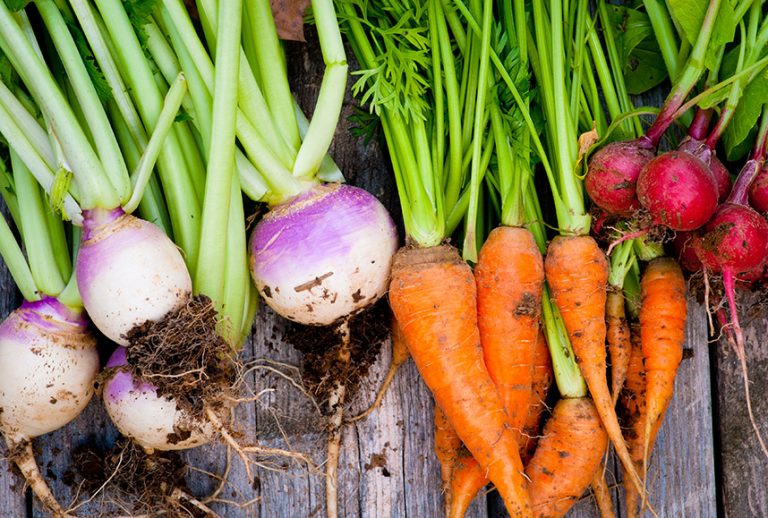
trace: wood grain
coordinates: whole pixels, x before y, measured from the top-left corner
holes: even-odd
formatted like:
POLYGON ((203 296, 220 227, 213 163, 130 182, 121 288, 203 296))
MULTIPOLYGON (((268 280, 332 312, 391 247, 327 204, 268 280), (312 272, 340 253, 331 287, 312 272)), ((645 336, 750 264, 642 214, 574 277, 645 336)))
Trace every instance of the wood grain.
MULTIPOLYGON (((739 361, 725 339, 721 339, 716 345, 714 354, 716 365, 718 420, 717 446, 721 456, 721 485, 723 509, 726 517, 768 516, 768 493, 765 488, 768 477, 768 459, 762 451, 748 416, 742 371, 739 361)), ((744 329, 745 342, 752 408, 758 428, 765 440, 768 435, 768 399, 764 396, 768 388, 768 344, 765 338, 768 334, 768 325, 763 298, 755 294, 740 294, 741 323, 744 329)))

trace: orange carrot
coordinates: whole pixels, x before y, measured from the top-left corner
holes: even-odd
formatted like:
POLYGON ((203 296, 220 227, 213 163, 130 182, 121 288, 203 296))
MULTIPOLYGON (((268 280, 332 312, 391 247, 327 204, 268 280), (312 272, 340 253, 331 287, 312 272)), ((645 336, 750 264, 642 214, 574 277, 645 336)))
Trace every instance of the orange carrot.
MULTIPOLYGON (((640 343, 640 333, 638 324, 631 327, 631 348, 625 384, 622 390, 619 404, 621 412, 622 424, 629 451, 637 470, 642 470, 642 463, 644 446, 646 411, 646 380, 643 360, 642 347, 640 343)), ((634 484, 629 483, 629 478, 625 474, 625 501, 627 509, 627 516, 631 518, 637 517, 640 505, 640 495, 634 484)), ((650 443, 651 448, 656 434, 652 433, 653 437, 650 443)))
POLYGON ((601 518, 615 518, 615 512, 613 506, 613 501, 607 484, 605 478, 605 465, 602 461, 595 473, 591 482, 591 487, 601 518))
POLYGON ((390 365, 385 377, 378 390, 374 401, 366 410, 348 420, 352 422, 365 418, 369 415, 379 406, 395 375, 400 367, 407 362, 410 356, 401 331, 396 320, 393 316, 391 322, 391 341, 392 347, 390 365))
POLYGON ((445 414, 438 405, 435 405, 435 451, 441 466, 445 512, 445 516, 449 518, 462 518, 476 495, 489 482, 483 470, 462 443, 455 431, 451 426, 445 414))
POLYGON ((632 462, 623 438, 607 383, 605 342, 606 338, 605 312, 606 308, 606 289, 608 277, 608 265, 605 255, 594 240, 587 236, 556 236, 550 244, 545 262, 546 277, 556 304, 559 309, 581 372, 586 382, 598 413, 618 456, 634 481, 640 489, 642 482, 632 462))
POLYGON ((449 422, 447 417, 437 403, 434 408, 434 443, 435 453, 441 468, 441 475, 446 512, 450 508, 452 496, 450 489, 450 484, 454 467, 455 466, 459 451, 463 446, 462 442, 449 422))
POLYGON ((675 260, 667 257, 653 260, 648 264, 641 280, 640 332, 646 377, 646 399, 647 411, 645 422, 643 457, 643 474, 646 471, 651 442, 659 428, 673 393, 675 377, 682 357, 687 311, 685 282, 681 268, 675 260))
POLYGON ((533 370, 532 396, 523 430, 521 442, 521 456, 524 465, 527 465, 535 450, 541 430, 542 422, 542 417, 546 408, 546 398, 554 378, 550 354, 547 346, 545 334, 540 329, 534 353, 533 370))
POLYGON ((542 256, 530 231, 520 227, 500 226, 492 231, 480 251, 475 269, 475 277, 477 284, 477 316, 486 367, 498 390, 512 426, 519 436, 525 423, 530 404, 533 373, 533 363, 539 326, 544 273, 542 256))
POLYGON ((517 443, 499 395, 484 363, 477 322, 475 281, 471 269, 460 259, 455 248, 444 245, 430 248, 403 248, 395 256, 389 293, 390 303, 404 335, 407 346, 422 377, 458 435, 499 491, 511 516, 531 516, 531 509, 517 443))
POLYGON ((526 473, 530 480, 529 491, 534 514, 537 518, 551 518, 564 516, 579 499, 589 485, 599 467, 607 446, 607 436, 593 402, 587 398, 560 399, 554 409, 552 416, 545 426, 543 435, 534 455, 526 469, 526 473))
POLYGON ((611 391, 614 407, 617 402, 626 376, 631 348, 629 334, 629 328, 625 314, 624 297, 621 288, 611 287, 607 293, 606 310, 607 342, 611 365, 611 391))

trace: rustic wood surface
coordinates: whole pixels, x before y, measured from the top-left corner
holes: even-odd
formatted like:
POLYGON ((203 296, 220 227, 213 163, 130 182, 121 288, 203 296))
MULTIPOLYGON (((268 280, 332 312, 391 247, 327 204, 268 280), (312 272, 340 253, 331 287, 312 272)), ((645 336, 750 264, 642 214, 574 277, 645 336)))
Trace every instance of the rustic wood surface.
MULTIPOLYGON (((736 362, 722 344, 710 348, 704 307, 690 301, 686 348, 693 354, 683 362, 676 384, 675 396, 663 425, 650 467, 650 501, 659 516, 673 517, 684 516, 768 516, 768 497, 765 489, 768 462, 760 454, 746 417, 741 380, 736 362)), ((238 416, 244 439, 310 454, 318 468, 312 470, 282 458, 260 459, 254 483, 247 480, 242 463, 233 455, 227 485, 218 497, 229 502, 211 504, 224 517, 304 517, 325 515, 323 464, 325 445, 324 424, 314 406, 290 379, 301 358, 299 353, 283 341, 285 324, 268 309, 261 307, 243 355, 254 362, 248 380, 259 397, 254 403, 239 405, 238 416), (281 364, 257 361, 266 358, 281 364)), ((345 427, 340 465, 340 515, 346 517, 441 517, 442 508, 439 468, 432 452, 432 400, 411 361, 399 371, 380 408, 366 420, 345 427)), ((95 400, 69 427, 36 440, 38 459, 56 494, 65 505, 75 500, 77 489, 66 482, 72 448, 89 441, 107 447, 119 436, 95 400)), ((353 103, 349 96, 332 153, 349 180, 377 195, 398 220, 399 210, 385 153, 373 142, 367 146, 347 132, 353 103)), ((768 330, 765 312, 752 311, 747 334, 755 411, 765 434, 768 406, 759 389, 768 375, 768 347, 761 340, 768 330)), ((311 106, 318 88, 321 59, 314 45, 289 45, 290 74, 302 104, 311 106)), ((207 495, 219 482, 205 473, 224 473, 227 453, 223 446, 206 446, 184 454, 194 468, 188 480, 195 495, 207 495)), ((22 484, 0 459, 0 517, 38 517, 46 515, 22 488, 22 484)), ((368 405, 387 368, 390 345, 387 340, 349 412, 353 414, 368 405)), ((492 518, 506 516, 498 498, 493 492, 476 498, 467 516, 474 518, 492 518)), ((21 301, 4 266, 0 266, 0 315, 5 316, 21 301)), ((129 514, 100 496, 76 510, 82 516, 129 514)), ((621 504, 620 469, 611 457, 607 477, 617 505, 621 504)), ((598 515, 589 492, 568 516, 584 518, 598 515)))

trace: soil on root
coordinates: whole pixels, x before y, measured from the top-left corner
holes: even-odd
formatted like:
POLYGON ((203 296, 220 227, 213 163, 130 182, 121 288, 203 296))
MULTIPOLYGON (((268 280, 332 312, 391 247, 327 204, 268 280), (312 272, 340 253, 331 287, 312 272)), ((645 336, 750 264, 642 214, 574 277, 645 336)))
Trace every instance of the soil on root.
POLYGON ((210 299, 202 294, 192 298, 183 306, 169 313, 160 322, 148 321, 132 329, 127 335, 128 342, 127 357, 132 374, 155 385, 159 395, 173 398, 180 409, 195 417, 202 417, 206 406, 215 410, 222 406, 226 396, 230 394, 237 377, 236 364, 232 349, 217 331, 218 315, 210 299))
POLYGON ((188 493, 185 482, 187 471, 187 465, 176 452, 156 452, 150 456, 132 442, 123 440, 118 442, 112 449, 105 451, 92 444, 83 444, 73 450, 71 464, 64 476, 64 482, 71 486, 80 486, 82 492, 87 495, 93 495, 97 492, 103 492, 107 501, 112 500, 131 507, 133 512, 139 514, 147 513, 153 515, 161 511, 173 516, 204 516, 199 510, 191 506, 185 506, 183 501, 173 497, 174 490, 179 489, 188 493))
POLYGON ((324 414, 329 415, 336 411, 328 403, 329 396, 340 384, 346 387, 346 401, 351 400, 362 379, 366 376, 370 367, 378 355, 383 341, 388 335, 391 316, 388 304, 382 299, 369 308, 351 317, 349 321, 349 349, 345 351, 343 336, 339 329, 338 323, 327 326, 309 326, 291 323, 286 331, 286 340, 304 354, 301 367, 302 379, 309 392, 315 398, 324 414))

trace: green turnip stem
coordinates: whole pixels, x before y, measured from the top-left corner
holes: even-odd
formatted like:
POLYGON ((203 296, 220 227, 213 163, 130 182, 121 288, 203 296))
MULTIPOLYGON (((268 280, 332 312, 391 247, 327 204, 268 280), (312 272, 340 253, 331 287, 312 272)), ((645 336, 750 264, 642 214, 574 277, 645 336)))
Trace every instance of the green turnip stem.
POLYGON ((121 76, 108 42, 102 32, 89 0, 70 0, 70 4, 81 26, 104 77, 110 86, 114 101, 132 137, 139 148, 145 148, 147 137, 136 109, 128 94, 127 88, 121 76))
POLYGON ((253 35, 257 39, 253 48, 257 53, 253 57, 259 72, 260 83, 264 89, 265 97, 275 121, 280 121, 277 125, 278 132, 291 149, 298 150, 301 142, 293 108, 292 94, 287 79, 287 70, 283 50, 277 35, 269 0, 246 0, 245 4, 249 23, 253 31, 253 35))
POLYGON ((56 158, 54 155, 53 150, 48 139, 48 134, 38 121, 9 89, 4 82, 0 81, 0 103, 2 103, 7 111, 13 118, 16 124, 22 132, 26 135, 28 140, 35 143, 36 151, 45 162, 50 169, 56 168, 56 158))
POLYGON ((215 86, 213 100, 213 117, 211 129, 211 143, 206 174, 206 184, 200 238, 200 253, 194 277, 194 288, 197 293, 204 293, 212 299, 220 312, 236 310, 239 324, 242 304, 237 304, 235 308, 224 307, 224 298, 227 275, 227 257, 234 249, 221 246, 222 232, 227 232, 232 198, 232 184, 237 182, 234 176, 235 158, 235 122, 237 115, 237 91, 240 57, 240 41, 242 17, 242 0, 230 0, 219 3, 215 79, 215 86))
POLYGON ((40 295, 28 264, 25 257, 3 215, 0 213, 0 253, 14 281, 25 300, 30 301, 35 301, 40 300, 40 295))
MULTIPOLYGON (((342 172, 329 154, 326 154, 321 162, 320 166, 317 173, 317 177, 324 182, 332 182, 343 183, 345 180, 342 172)), ((294 98, 294 109, 301 138, 304 139, 307 133, 309 126, 309 121, 301 108, 294 98)))
MULTIPOLYGON (((193 270, 197 260, 199 240, 200 206, 197 193, 202 191, 200 184, 204 181, 202 170, 186 167, 187 163, 175 131, 171 131, 167 137, 158 160, 158 170, 170 216, 175 241, 184 252, 188 267, 193 270)), ((163 99, 154 77, 153 72, 123 7, 119 0, 96 0, 106 31, 113 42, 120 42, 119 46, 114 44, 115 57, 130 89, 137 109, 147 131, 154 131, 162 107, 163 99)))
MULTIPOLYGON (((65 283, 55 258, 55 253, 48 229, 48 224, 45 214, 46 208, 37 183, 16 153, 11 150, 11 159, 16 195, 20 210, 21 221, 19 226, 27 255, 31 272, 39 292, 47 295, 56 296, 64 287, 65 283)), ((68 254, 68 250, 64 249, 64 253, 68 254)))
MULTIPOLYGON (((153 223, 162 229, 165 234, 172 238, 173 234, 170 225, 170 220, 157 177, 151 175, 148 185, 138 207, 137 212, 142 218, 153 223)), ((128 166, 132 171, 137 168, 141 159, 141 150, 136 143, 132 134, 119 112, 115 104, 111 103, 109 107, 112 118, 112 124, 128 166)))
POLYGON ((159 116, 154 130, 141 158, 138 166, 131 177, 132 191, 131 198, 122 206, 125 212, 130 213, 136 210, 142 198, 165 139, 170 131, 187 90, 185 77, 181 72, 166 94, 163 107, 159 116))
MULTIPOLYGON (((55 181, 55 175, 41 157, 34 145, 29 141, 27 135, 16 125, 13 116, 5 109, 5 105, 0 101, 0 131, 14 150, 20 157, 35 178, 49 196, 55 181)), ((64 216, 75 224, 81 224, 82 220, 81 209, 72 196, 68 194, 64 197, 61 209, 64 216)))
POLYGON ((130 195, 130 182, 126 165, 106 114, 80 54, 63 17, 52 0, 36 0, 36 5, 66 71, 79 105, 82 110, 89 133, 95 144, 98 156, 111 183, 123 203, 130 195))
MULTIPOLYGON (((238 86, 240 103, 236 121, 237 135, 248 157, 261 175, 253 176, 254 168, 240 168, 241 180, 246 193, 252 198, 261 191, 265 181, 269 187, 271 202, 279 203, 298 194, 302 189, 301 184, 293 178, 288 168, 289 164, 273 153, 285 145, 279 137, 278 130, 271 124, 272 119, 258 85, 250 81, 246 81, 242 66, 248 64, 241 53, 241 67, 238 86), (250 107, 251 115, 247 116, 241 107, 250 107), (252 117, 260 123, 255 127, 250 121, 252 117)), ((182 62, 182 67, 190 79, 190 91, 202 96, 201 89, 194 86, 193 79, 198 73, 207 90, 208 101, 198 100, 198 105, 203 106, 210 102, 210 96, 213 89, 213 66, 209 57, 196 34, 183 6, 179 7, 174 0, 166 0, 163 13, 171 39, 171 43, 182 62)), ((202 128, 210 127, 207 118, 202 120, 202 128)), ((204 108, 199 107, 195 110, 202 113, 211 113, 204 108)))
POLYGON ((0 46, 32 94, 35 100, 52 125, 68 161, 71 165, 81 189, 81 201, 84 208, 89 209, 97 206, 114 207, 119 206, 119 196, 111 184, 98 157, 92 148, 69 105, 47 67, 40 59, 4 2, 0 4, 0 46))

